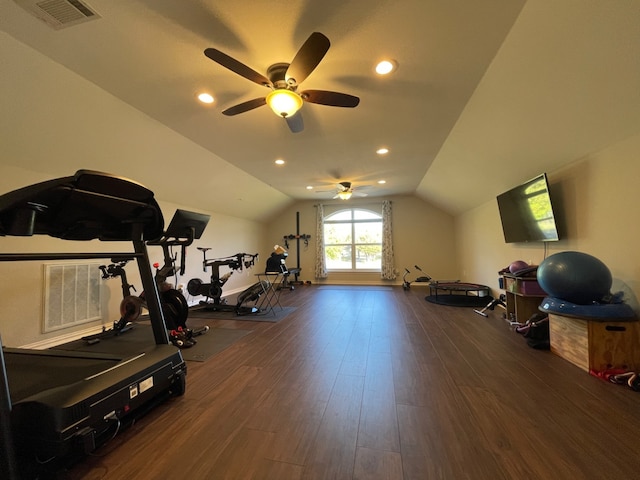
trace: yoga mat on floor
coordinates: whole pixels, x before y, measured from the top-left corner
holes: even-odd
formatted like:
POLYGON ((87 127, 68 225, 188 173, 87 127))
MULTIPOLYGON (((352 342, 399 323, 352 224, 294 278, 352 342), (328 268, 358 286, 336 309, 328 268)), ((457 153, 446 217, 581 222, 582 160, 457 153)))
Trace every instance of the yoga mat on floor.
MULTIPOLYGON (((126 356, 139 353, 154 343, 153 333, 150 325, 145 323, 136 323, 131 329, 119 335, 102 339, 97 343, 90 345, 83 340, 76 340, 53 348, 59 350, 69 350, 74 351, 108 353, 126 356)), ((219 328, 212 328, 206 334, 195 337, 197 343, 193 347, 180 349, 184 360, 202 362, 227 348, 252 331, 250 330, 219 328)), ((191 329, 195 326, 187 323, 191 329)), ((199 326, 202 322, 197 322, 199 326)))
POLYGON ((281 308, 277 306, 271 311, 267 312, 260 312, 255 314, 239 315, 232 311, 217 311, 198 306, 190 309, 188 318, 191 319, 232 320, 243 321, 270 322, 274 323, 283 319, 291 313, 295 311, 296 307, 283 307, 281 308))
POLYGON ((192 347, 181 350, 183 358, 188 361, 192 361, 203 362, 221 352, 245 336, 251 333, 251 330, 247 330, 220 328, 214 328, 209 330, 206 334, 196 337, 197 344, 192 347))
POLYGON ((389 291, 393 290, 393 286, 375 285, 321 285, 317 287, 322 290, 329 290, 327 289, 336 290, 350 290, 363 291, 380 290, 389 291))
POLYGON ((425 299, 430 302, 441 305, 461 307, 484 307, 494 299, 490 296, 484 296, 482 297, 473 295, 451 294, 446 294, 442 295, 434 295, 426 296, 425 299))

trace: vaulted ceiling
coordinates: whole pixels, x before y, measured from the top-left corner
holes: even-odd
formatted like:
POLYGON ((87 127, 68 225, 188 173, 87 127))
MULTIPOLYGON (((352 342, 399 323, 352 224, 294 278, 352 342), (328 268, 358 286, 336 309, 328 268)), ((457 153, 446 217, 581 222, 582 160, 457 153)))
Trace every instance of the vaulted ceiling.
MULTIPOLYGON (((83 0, 100 18, 56 30, 18 6, 35 0, 1 0, 0 29, 211 153, 211 171, 183 168, 184 178, 167 178, 166 172, 156 171, 158 183, 176 182, 194 192, 210 188, 204 177, 220 175, 220 190, 247 188, 262 193, 231 212, 248 218, 274 205, 296 200, 332 198, 336 182, 348 181, 371 197, 413 193, 453 214, 461 213, 532 176, 558 167, 640 131, 640 2, 633 0, 606 2, 591 0, 399 0, 251 1, 217 2, 210 0, 83 0), (265 95, 269 91, 205 57, 205 48, 216 48, 265 76, 269 65, 290 61, 311 33, 317 31, 329 37, 331 48, 300 88, 344 92, 361 98, 357 108, 342 108, 306 103, 301 110, 305 130, 295 134, 266 105, 231 117, 220 113, 229 107, 265 95), (397 61, 397 70, 384 78, 373 73, 376 62, 385 57, 397 61), (195 96, 206 90, 216 99, 210 106, 198 102, 195 96), (383 146, 391 151, 382 157, 375 152, 383 146), (282 167, 273 164, 278 157, 286 162, 282 167)), ((204 195, 196 200, 206 209, 220 210, 220 205, 204 195)), ((168 186, 156 194, 169 200, 179 190, 168 186)), ((78 166, 70 161, 65 173, 78 166)))

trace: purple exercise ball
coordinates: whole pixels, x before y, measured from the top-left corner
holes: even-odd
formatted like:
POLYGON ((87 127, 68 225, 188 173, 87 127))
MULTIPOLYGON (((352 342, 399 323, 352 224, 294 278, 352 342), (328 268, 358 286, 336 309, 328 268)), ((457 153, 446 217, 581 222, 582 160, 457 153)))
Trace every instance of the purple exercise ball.
POLYGON ((600 301, 609 294, 612 284, 612 275, 607 266, 597 258, 585 253, 573 251, 567 251, 554 254, 545 259, 539 266, 537 272, 537 279, 540 286, 549 296, 577 304, 585 305, 600 301))

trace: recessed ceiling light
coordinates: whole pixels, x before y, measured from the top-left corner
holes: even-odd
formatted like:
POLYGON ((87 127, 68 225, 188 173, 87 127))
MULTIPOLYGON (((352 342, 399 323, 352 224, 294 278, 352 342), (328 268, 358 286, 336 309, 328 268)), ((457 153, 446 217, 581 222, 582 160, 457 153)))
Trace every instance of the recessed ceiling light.
POLYGON ((383 60, 376 65, 375 69, 376 73, 382 75, 386 75, 396 70, 398 65, 394 60, 383 60))
POLYGON ((275 164, 280 165, 284 165, 285 163, 286 162, 282 159, 276 159, 275 162, 275 164))
POLYGON ((376 183, 381 184, 385 184, 386 182, 386 180, 380 180, 376 183))
POLYGON ((198 95, 198 99, 203 103, 210 104, 214 102, 214 100, 213 96, 207 93, 202 93, 198 95))
POLYGON ((388 153, 389 151, 389 149, 385 147, 383 147, 378 149, 377 148, 376 153, 379 155, 384 155, 388 153))
POLYGON ((307 186, 306 187, 307 190, 312 190, 313 188, 313 186, 309 185, 307 186))

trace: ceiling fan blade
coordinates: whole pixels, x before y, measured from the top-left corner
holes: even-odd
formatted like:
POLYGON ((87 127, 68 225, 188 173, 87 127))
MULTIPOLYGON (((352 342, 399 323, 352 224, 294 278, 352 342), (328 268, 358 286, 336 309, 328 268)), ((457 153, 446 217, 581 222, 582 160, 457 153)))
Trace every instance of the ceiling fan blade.
POLYGON ((204 52, 207 57, 239 75, 247 79, 260 85, 270 87, 271 83, 269 79, 240 62, 218 50, 213 48, 207 48, 204 52))
POLYGON ((330 46, 330 41, 326 36, 318 32, 313 32, 301 47, 289 66, 286 73, 286 80, 293 79, 298 85, 308 77, 311 72, 315 69, 327 52, 330 46))
POLYGON ((306 90, 301 93, 301 97, 306 101, 310 103, 332 106, 353 108, 357 106, 360 100, 358 97, 347 94, 336 92, 320 90, 306 90))
POLYGON ((326 193, 331 192, 336 193, 346 191, 350 189, 350 182, 342 182, 340 183, 336 183, 332 184, 322 185, 320 190, 315 190, 316 193, 326 193))
POLYGON ((257 108, 266 104, 266 99, 263 97, 261 97, 244 102, 229 108, 223 111, 222 113, 227 116, 231 116, 239 114, 257 108))
POLYGON ((290 129, 292 133, 298 133, 304 130, 304 123, 302 115, 300 111, 293 115, 293 116, 289 117, 285 117, 285 120, 290 129))

